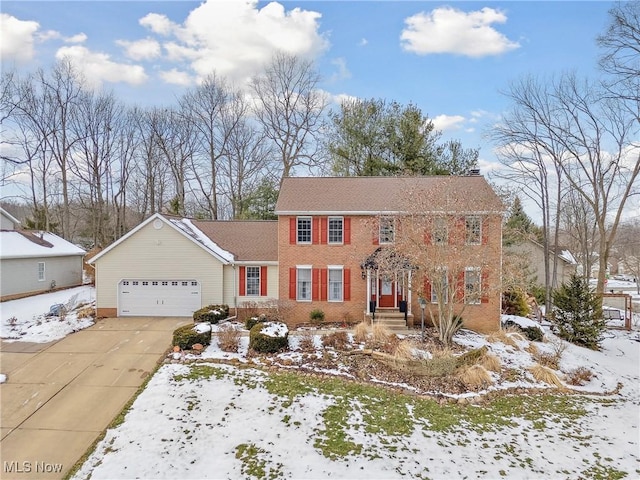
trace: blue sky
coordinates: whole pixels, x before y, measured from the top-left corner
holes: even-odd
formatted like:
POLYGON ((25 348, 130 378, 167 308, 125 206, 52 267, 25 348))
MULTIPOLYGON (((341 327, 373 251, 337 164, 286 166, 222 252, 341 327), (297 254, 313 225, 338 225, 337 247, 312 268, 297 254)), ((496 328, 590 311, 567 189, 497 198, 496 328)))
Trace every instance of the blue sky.
POLYGON ((336 102, 343 97, 380 98, 418 105, 448 137, 461 139, 466 147, 480 148, 481 167, 488 171, 494 161, 491 144, 483 135, 508 104, 499 92, 523 74, 548 76, 573 68, 587 75, 595 75, 598 51, 594 38, 605 30, 612 2, 516 2, 330 1, 263 2, 211 1, 207 2, 172 1, 116 2, 88 1, 64 2, 2 1, 1 44, 3 72, 11 68, 24 72, 49 66, 56 57, 66 55, 78 64, 92 84, 113 90, 128 104, 159 105, 170 103, 212 68, 241 85, 279 48, 316 61, 323 78, 321 86, 336 102))

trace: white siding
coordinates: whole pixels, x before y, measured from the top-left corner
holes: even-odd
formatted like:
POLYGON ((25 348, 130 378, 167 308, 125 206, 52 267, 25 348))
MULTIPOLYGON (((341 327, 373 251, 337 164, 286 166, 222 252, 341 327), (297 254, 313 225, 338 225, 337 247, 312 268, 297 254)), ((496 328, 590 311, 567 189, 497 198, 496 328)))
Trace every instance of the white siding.
POLYGON ((225 282, 222 263, 183 235, 164 223, 161 229, 155 229, 152 221, 96 261, 96 284, 97 308, 117 308, 117 291, 120 280, 128 278, 160 280, 165 279, 196 279, 201 285, 201 300, 203 305, 223 303, 223 286, 225 282))
POLYGON ((246 302, 267 302, 271 303, 278 298, 279 290, 279 271, 278 266, 272 265, 267 266, 267 296, 239 296, 239 266, 235 265, 235 272, 233 266, 229 265, 224 268, 226 282, 224 288, 224 293, 225 303, 232 307, 241 306, 246 302))

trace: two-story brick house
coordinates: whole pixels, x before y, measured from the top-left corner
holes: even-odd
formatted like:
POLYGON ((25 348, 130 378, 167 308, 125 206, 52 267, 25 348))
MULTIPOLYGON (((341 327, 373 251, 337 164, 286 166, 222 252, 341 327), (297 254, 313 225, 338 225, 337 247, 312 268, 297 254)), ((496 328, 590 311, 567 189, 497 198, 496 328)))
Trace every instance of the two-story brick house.
POLYGON ((482 176, 460 177, 351 177, 285 178, 282 184, 276 208, 277 221, 198 221, 155 214, 91 260, 96 269, 97 303, 98 315, 188 316, 196 309, 208 304, 225 303, 236 309, 249 304, 286 306, 287 320, 293 324, 308 322, 311 310, 323 310, 327 321, 358 321, 378 315, 394 313, 410 326, 420 317, 420 298, 427 299, 427 317, 438 303, 438 290, 434 278, 445 278, 451 291, 444 294, 464 320, 467 327, 481 331, 495 330, 499 327, 502 203, 482 176))
POLYGON ((293 302, 292 317, 306 322, 312 310, 321 309, 329 320, 357 320, 390 311, 405 312, 409 326, 419 317, 421 297, 433 304, 437 304, 436 293, 429 278, 430 264, 434 262, 438 268, 449 268, 450 281, 460 284, 458 293, 450 289, 458 313, 464 307, 463 318, 467 327, 482 331, 494 331, 499 327, 500 301, 502 203, 483 177, 476 175, 461 177, 362 177, 286 178, 282 184, 276 208, 278 227, 279 298, 293 302), (419 231, 420 242, 408 241, 411 234, 416 238, 419 231), (442 228, 447 230, 444 243, 442 228))

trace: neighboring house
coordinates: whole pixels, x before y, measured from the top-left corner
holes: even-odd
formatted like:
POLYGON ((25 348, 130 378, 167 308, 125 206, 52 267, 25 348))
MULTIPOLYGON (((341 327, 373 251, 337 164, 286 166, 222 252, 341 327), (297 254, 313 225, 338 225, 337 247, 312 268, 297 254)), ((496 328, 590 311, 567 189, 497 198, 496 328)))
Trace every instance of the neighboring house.
MULTIPOLYGON (((544 248, 542 244, 530 239, 526 239, 522 241, 506 247, 505 250, 516 254, 526 260, 529 267, 529 272, 533 281, 540 285, 544 285, 545 281, 544 252, 544 248)), ((549 260, 550 275, 553 275, 553 260, 555 255, 557 259, 556 279, 551 278, 552 287, 556 288, 569 280, 572 274, 576 273, 577 261, 568 249, 560 247, 556 248, 550 247, 549 260)))
POLYGON ((20 229, 20 222, 0 208, 0 213, 2 229, 0 233, 0 259, 1 281, 0 295, 3 299, 11 296, 43 292, 58 287, 68 287, 82 284, 83 258, 85 251, 56 235, 46 232, 24 230, 20 229))
MULTIPOLYGON (((276 207, 277 221, 201 221, 154 215, 89 261, 95 268, 98 316, 154 315, 161 316, 189 316, 195 310, 207 304, 225 303, 234 308, 251 303, 278 303, 286 309, 292 323, 308 322, 311 310, 322 309, 327 321, 359 321, 372 314, 373 301, 378 309, 406 310, 408 324, 413 325, 415 312, 419 312, 418 293, 424 291, 411 283, 416 272, 406 262, 392 275, 380 275, 376 259, 393 239, 395 219, 402 217, 407 192, 433 192, 435 200, 425 215, 444 214, 461 220, 462 235, 472 225, 478 241, 457 246, 450 251, 473 250, 483 254, 493 269, 481 272, 477 265, 468 265, 458 278, 473 288, 475 281, 487 293, 467 305, 463 316, 467 327, 481 331, 493 331, 499 327, 502 203, 482 176, 461 177, 354 177, 284 178, 276 207), (455 209, 450 209, 444 198, 456 198, 455 209)), ((425 249, 433 248, 430 238, 425 235, 425 249)))

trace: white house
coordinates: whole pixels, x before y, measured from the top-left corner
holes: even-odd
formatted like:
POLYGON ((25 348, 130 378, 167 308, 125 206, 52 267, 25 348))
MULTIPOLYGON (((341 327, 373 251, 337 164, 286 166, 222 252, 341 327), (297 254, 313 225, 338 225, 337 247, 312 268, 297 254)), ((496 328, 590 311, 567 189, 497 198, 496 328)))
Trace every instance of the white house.
POLYGON ((46 232, 22 230, 19 221, 0 207, 0 297, 4 299, 10 296, 43 292, 58 287, 70 287, 82 284, 82 277, 84 250, 54 234, 46 232))

